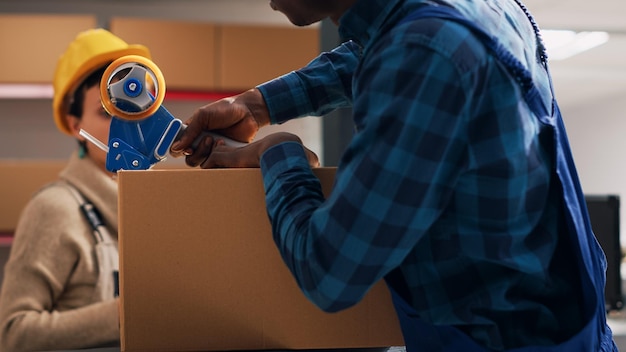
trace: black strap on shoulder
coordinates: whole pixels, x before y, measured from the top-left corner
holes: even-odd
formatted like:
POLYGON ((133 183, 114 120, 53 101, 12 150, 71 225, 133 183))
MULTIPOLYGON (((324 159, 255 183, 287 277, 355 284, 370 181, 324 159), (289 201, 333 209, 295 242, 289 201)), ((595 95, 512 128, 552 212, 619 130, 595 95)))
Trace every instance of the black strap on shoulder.
POLYGON ((104 226, 101 216, 99 212, 95 206, 90 202, 70 183, 66 181, 58 182, 65 186, 70 192, 77 201, 79 203, 79 207, 82 213, 91 226, 94 233, 95 238, 98 243, 104 241, 103 235, 101 231, 104 226))

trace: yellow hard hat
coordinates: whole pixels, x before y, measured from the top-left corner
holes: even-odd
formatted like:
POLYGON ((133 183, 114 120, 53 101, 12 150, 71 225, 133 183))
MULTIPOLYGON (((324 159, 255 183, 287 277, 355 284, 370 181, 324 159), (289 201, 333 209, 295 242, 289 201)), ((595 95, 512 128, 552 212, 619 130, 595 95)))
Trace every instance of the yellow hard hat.
POLYGON ((54 75, 53 86, 54 91, 53 98, 53 116, 58 129, 71 136, 71 131, 67 125, 65 117, 68 110, 69 98, 80 84, 86 78, 94 71, 123 56, 130 55, 138 55, 150 59, 150 52, 144 45, 130 45, 107 30, 99 28, 84 31, 78 34, 58 60, 54 75))

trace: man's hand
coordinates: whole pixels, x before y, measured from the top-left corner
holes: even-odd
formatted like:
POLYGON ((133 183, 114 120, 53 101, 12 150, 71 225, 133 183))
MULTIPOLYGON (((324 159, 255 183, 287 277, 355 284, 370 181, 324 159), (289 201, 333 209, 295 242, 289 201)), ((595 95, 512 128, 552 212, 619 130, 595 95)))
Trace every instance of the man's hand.
POLYGON ((269 124, 269 114, 261 93, 256 89, 252 89, 236 96, 222 99, 197 109, 191 117, 185 122, 187 126, 180 139, 172 144, 170 154, 175 157, 186 155, 198 154, 208 156, 211 152, 213 141, 212 137, 202 137, 203 131, 211 131, 241 142, 250 142, 261 127, 269 124))
MULTIPOLYGON (((275 145, 285 142, 296 142, 302 144, 300 138, 293 134, 285 132, 278 132, 267 136, 246 146, 237 148, 225 145, 224 142, 216 138, 209 141, 210 137, 205 141, 208 143, 201 148, 209 153, 205 154, 194 153, 188 156, 186 160, 187 164, 191 166, 199 166, 206 169, 211 168, 253 168, 260 167, 260 158, 265 151, 275 145)), ((305 152, 310 166, 315 167, 319 166, 319 160, 316 154, 307 148, 303 146, 305 152)))

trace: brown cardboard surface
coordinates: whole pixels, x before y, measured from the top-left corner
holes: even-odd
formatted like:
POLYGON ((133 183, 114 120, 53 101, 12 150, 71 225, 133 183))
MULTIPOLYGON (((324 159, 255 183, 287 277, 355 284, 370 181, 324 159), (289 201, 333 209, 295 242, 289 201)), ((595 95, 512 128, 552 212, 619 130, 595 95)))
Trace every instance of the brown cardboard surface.
POLYGON ((55 67, 58 59, 65 50, 67 46, 76 36, 78 32, 96 27, 96 17, 92 15, 67 15, 0 14, 0 47, 2 51, 0 58, 0 83, 48 83, 52 81, 55 67))
POLYGON ((319 54, 319 30, 315 28, 303 28, 274 26, 232 25, 221 25, 219 31, 219 37, 217 54, 218 82, 218 87, 223 90, 238 90, 251 88, 266 81, 302 67, 319 54))
POLYGON ((222 25, 210 23, 124 17, 113 17, 110 22, 110 30, 128 42, 144 44, 150 48, 153 60, 163 73, 168 89, 191 90, 239 91, 251 88, 258 84, 303 66, 319 53, 318 29, 269 26, 237 25, 222 25))
MULTIPOLYGON (((386 286, 381 282, 374 287, 358 305, 338 313, 325 313, 308 301, 299 289, 275 247, 265 206, 262 178, 259 169, 232 169, 210 170, 188 169, 175 170, 123 171, 119 172, 121 330, 122 351, 198 351, 266 349, 293 349, 371 347, 403 345, 400 329, 386 286)), ((334 176, 334 168, 315 169, 327 193, 330 189, 334 176)))
POLYGON ((66 161, 1 161, 0 166, 0 232, 12 233, 15 229, 20 214, 26 204, 37 190, 47 183, 56 180, 59 173, 66 163, 66 161))
POLYGON ((210 23, 126 17, 113 17, 110 21, 110 31, 130 43, 137 43, 145 45, 150 49, 153 61, 164 74, 167 90, 178 89, 201 90, 216 90, 215 62, 216 52, 215 25, 210 23))

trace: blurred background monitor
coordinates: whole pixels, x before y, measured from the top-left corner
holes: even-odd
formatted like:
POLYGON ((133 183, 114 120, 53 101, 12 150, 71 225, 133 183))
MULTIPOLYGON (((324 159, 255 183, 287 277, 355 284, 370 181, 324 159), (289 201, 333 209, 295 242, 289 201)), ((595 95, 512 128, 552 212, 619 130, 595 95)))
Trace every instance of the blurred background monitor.
POLYGON ((623 304, 622 283, 621 272, 622 252, 620 242, 620 199, 618 195, 585 195, 586 201, 592 228, 599 243, 604 250, 607 261, 606 283, 605 294, 607 310, 621 310, 623 304))

